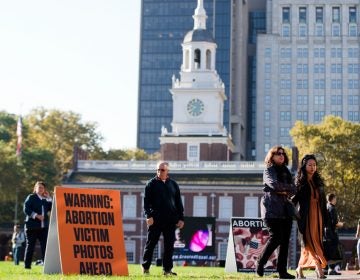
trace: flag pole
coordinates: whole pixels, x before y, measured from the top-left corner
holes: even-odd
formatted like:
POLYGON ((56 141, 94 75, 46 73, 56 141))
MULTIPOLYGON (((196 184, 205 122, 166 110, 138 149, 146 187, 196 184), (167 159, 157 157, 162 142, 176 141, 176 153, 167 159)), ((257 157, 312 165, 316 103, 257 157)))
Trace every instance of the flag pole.
MULTIPOLYGON (((16 129, 17 140, 16 153, 18 166, 21 166, 21 162, 22 144, 22 118, 20 114, 18 119, 17 126, 17 131, 16 129)), ((15 190, 15 199, 14 220, 14 224, 17 224, 18 222, 18 206, 19 202, 18 200, 19 186, 16 185, 15 190)))

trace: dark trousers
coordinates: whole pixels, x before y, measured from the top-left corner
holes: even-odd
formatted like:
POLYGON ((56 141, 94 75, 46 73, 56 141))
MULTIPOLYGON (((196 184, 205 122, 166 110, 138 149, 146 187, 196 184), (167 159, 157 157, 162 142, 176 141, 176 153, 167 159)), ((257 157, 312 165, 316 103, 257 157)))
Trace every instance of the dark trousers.
POLYGON ((176 227, 175 224, 165 224, 157 225, 159 224, 154 224, 148 228, 146 245, 145 245, 142 265, 144 269, 149 269, 152 261, 153 253, 155 247, 159 240, 161 233, 163 234, 164 242, 163 267, 163 271, 171 271, 173 264, 172 258, 174 249, 175 235, 175 231, 176 227))
POLYGON ((31 264, 35 246, 36 242, 37 238, 38 239, 40 243, 42 256, 42 260, 44 261, 46 246, 48 230, 48 228, 38 228, 36 229, 27 229, 25 230, 26 242, 26 246, 24 260, 26 269, 27 268, 31 268, 31 264))
POLYGON ((267 219, 266 223, 270 236, 262 252, 259 257, 259 265, 264 266, 267 262, 269 258, 276 248, 279 246, 279 252, 277 264, 277 270, 279 273, 283 273, 287 272, 287 263, 288 251, 290 235, 291 235, 292 221, 291 219, 267 219))

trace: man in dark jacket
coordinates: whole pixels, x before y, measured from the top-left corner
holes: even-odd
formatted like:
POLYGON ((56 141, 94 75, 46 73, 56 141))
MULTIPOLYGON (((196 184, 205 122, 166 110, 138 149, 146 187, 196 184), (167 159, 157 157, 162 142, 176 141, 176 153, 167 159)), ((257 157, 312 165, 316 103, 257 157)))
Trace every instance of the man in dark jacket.
POLYGON ((336 264, 342 261, 341 253, 339 246, 339 239, 337 231, 337 228, 343 227, 343 222, 338 221, 338 216, 337 211, 335 207, 337 200, 335 194, 331 193, 327 195, 327 201, 328 221, 327 225, 325 229, 325 236, 326 240, 325 245, 325 250, 329 268, 328 273, 330 275, 342 275, 335 270, 336 264))
POLYGON ((41 248, 42 257, 42 261, 44 261, 48 230, 49 222, 49 218, 48 213, 51 209, 52 205, 52 200, 49 194, 45 189, 45 183, 41 181, 37 181, 34 187, 33 193, 27 196, 25 200, 23 209, 26 216, 25 223, 25 228, 26 244, 25 255, 24 260, 26 269, 30 269, 35 245, 37 239, 39 239, 41 248))
POLYGON ((180 191, 178 184, 168 176, 169 168, 169 164, 166 162, 160 162, 157 166, 157 175, 146 183, 144 201, 144 211, 148 228, 147 239, 144 251, 142 267, 144 274, 149 274, 149 270, 151 263, 154 249, 162 232, 164 240, 163 271, 164 275, 176 275, 176 273, 172 272, 173 263, 172 259, 174 247, 175 235, 176 226, 181 229, 184 225, 184 210, 181 198, 180 191))

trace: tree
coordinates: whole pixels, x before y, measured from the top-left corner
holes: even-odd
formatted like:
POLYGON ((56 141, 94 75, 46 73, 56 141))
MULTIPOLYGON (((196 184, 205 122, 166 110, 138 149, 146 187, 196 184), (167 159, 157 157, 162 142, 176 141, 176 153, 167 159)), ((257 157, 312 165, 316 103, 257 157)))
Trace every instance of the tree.
POLYGON ((60 169, 61 173, 59 174, 60 178, 72 167, 73 151, 75 144, 86 148, 86 149, 91 159, 91 154, 101 151, 101 147, 100 144, 103 138, 100 134, 96 132, 96 124, 89 122, 83 123, 79 114, 69 111, 68 112, 57 110, 47 110, 43 108, 39 108, 33 110, 26 118, 29 128, 29 138, 35 146, 51 151, 55 156, 56 162, 60 169))
POLYGON ((326 116, 322 123, 305 125, 303 122, 296 122, 290 133, 296 146, 298 147, 300 158, 306 154, 311 153, 316 154, 319 164, 319 169, 326 185, 326 191, 335 193, 338 198, 338 203, 337 207, 340 216, 346 221, 348 226, 355 226, 358 220, 359 206, 360 174, 358 171, 360 164, 360 146, 359 142, 360 136, 360 124, 346 121, 339 117, 331 116, 326 116))
POLYGON ((151 154, 147 154, 144 150, 135 148, 136 149, 110 149, 108 152, 102 151, 93 156, 95 158, 93 159, 102 160, 152 160, 156 160, 160 159, 160 155, 157 153, 151 154))

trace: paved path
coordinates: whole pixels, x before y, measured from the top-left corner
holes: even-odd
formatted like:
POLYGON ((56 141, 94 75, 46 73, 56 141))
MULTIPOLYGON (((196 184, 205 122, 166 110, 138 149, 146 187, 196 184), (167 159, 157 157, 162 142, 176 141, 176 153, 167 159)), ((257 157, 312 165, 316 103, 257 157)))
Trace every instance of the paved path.
MULTIPOLYGON (((333 279, 331 280, 340 279, 338 280, 343 279, 351 280, 360 279, 360 275, 356 275, 357 271, 339 271, 343 274, 339 275, 325 275, 328 277, 325 279, 333 279)), ((304 272, 306 279, 317 279, 314 271, 304 271, 304 272)), ((264 280, 267 279, 277 279, 275 278, 263 278, 264 280)), ((260 276, 259 279, 261 279, 260 276)))

